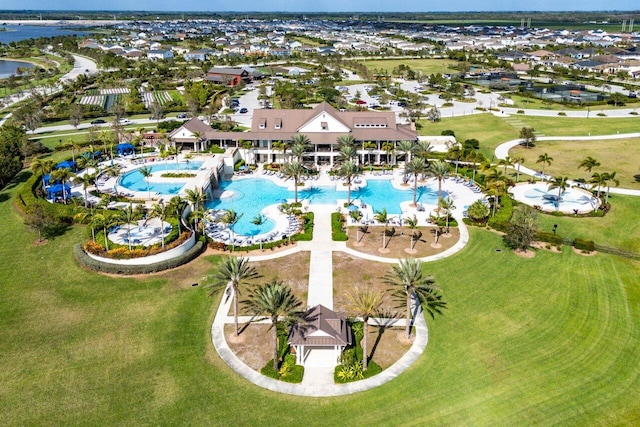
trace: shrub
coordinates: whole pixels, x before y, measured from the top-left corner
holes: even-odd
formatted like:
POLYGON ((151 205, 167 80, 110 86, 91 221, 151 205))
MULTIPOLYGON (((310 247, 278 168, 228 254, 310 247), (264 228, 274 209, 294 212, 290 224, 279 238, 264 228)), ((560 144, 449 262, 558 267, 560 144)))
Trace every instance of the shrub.
POLYGON ((194 259, 202 252, 204 245, 202 242, 198 241, 190 250, 183 254, 172 259, 147 265, 123 265, 107 263, 91 258, 83 249, 81 244, 74 245, 74 254, 79 263, 87 268, 98 272, 102 272, 112 274, 122 274, 126 275, 141 274, 147 274, 171 269, 187 263, 194 259))
POLYGON ((273 358, 260 370, 261 374, 274 379, 290 383, 301 383, 304 375, 304 367, 295 364, 295 356, 290 354, 285 356, 283 363, 278 371, 273 370, 273 358))
POLYGON ((578 238, 574 238, 573 245, 576 249, 584 251, 589 252, 595 251, 595 243, 591 240, 587 240, 578 238))
POLYGON ((212 145, 209 151, 212 153, 217 154, 221 154, 225 152, 225 149, 221 147, 214 145, 212 145))
POLYGON ((296 241, 308 241, 312 240, 313 235, 314 219, 314 215, 312 211, 302 215, 303 223, 303 231, 300 233, 293 236, 292 239, 296 241))
POLYGON ((347 241, 348 237, 343 226, 344 218, 342 214, 338 212, 334 212, 331 216, 332 236, 332 241, 347 241))
POLYGON ((510 197, 505 195, 500 198, 501 205, 497 212, 495 216, 491 217, 488 222, 488 225, 498 231, 506 232, 508 228, 508 224, 513 212, 513 201, 510 197))
POLYGON ((628 114, 632 115, 638 115, 638 112, 634 111, 633 111, 628 114))
POLYGON ((560 112, 556 115, 561 116, 566 116, 566 112, 560 112))
POLYGON ((600 112, 596 114, 597 116, 602 117, 606 117, 606 114, 601 112, 600 112))
POLYGON ((520 114, 525 114, 525 111, 521 109, 522 110, 517 110, 517 112, 515 113, 520 114))
POLYGON ((234 171, 240 170, 239 169, 239 168, 245 165, 245 161, 243 159, 239 159, 234 165, 234 171))
POLYGON ((441 133, 442 136, 454 136, 455 138, 455 132, 453 130, 447 129, 448 130, 443 130, 441 133))
POLYGON ((555 234, 550 232, 538 231, 536 235, 536 240, 553 244, 554 245, 561 245, 563 244, 563 240, 562 236, 555 234))

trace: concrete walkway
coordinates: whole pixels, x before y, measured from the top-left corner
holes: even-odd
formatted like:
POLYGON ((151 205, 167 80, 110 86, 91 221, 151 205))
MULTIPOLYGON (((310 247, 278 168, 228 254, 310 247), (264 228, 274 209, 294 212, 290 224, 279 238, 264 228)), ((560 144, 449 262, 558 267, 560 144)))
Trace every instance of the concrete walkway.
MULTIPOLYGON (((227 316, 232 302, 230 297, 222 300, 218 308, 211 330, 213 344, 221 359, 237 373, 256 385, 269 390, 286 394, 311 397, 323 397, 347 395, 380 386, 390 381, 405 371, 421 356, 428 343, 428 332, 424 316, 419 305, 415 307, 414 316, 415 339, 410 349, 393 365, 379 374, 367 379, 345 384, 335 384, 328 376, 328 370, 321 368, 317 370, 313 368, 309 369, 309 377, 300 384, 290 384, 267 377, 255 371, 242 362, 229 347, 224 336, 224 324, 233 321, 227 316)), ((305 372, 305 380, 307 377, 307 372, 305 372)))
MULTIPOLYGON (((552 136, 538 137, 536 141, 585 141, 633 138, 640 138, 640 133, 630 133, 626 134, 621 134, 590 136, 552 136)), ((496 147, 495 152, 496 159, 503 159, 507 157, 510 149, 522 143, 522 139, 515 139, 503 143, 496 147)), ((520 173, 528 175, 545 180, 550 180, 554 178, 549 175, 543 175, 539 172, 523 165, 514 164, 513 169, 519 168, 520 173)), ((609 193, 636 196, 640 196, 640 190, 621 188, 613 188, 609 189, 609 193)), ((573 185, 578 184, 570 179, 569 183, 573 185)))

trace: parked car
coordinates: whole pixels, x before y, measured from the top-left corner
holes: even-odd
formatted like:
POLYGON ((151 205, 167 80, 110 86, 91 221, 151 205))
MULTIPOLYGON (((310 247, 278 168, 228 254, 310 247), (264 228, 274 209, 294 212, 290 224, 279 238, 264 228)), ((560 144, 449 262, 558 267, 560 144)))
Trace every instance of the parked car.
POLYGON ((179 119, 184 119, 188 118, 188 117, 187 113, 179 113, 176 117, 179 119))
POLYGON ((89 123, 92 125, 102 124, 106 123, 105 120, 101 119, 96 119, 92 121, 89 123))
POLYGON ((120 124, 130 124, 131 122, 132 121, 126 118, 121 118, 119 121, 120 124))
POLYGON ((242 113, 243 114, 248 112, 248 109, 243 107, 243 109, 242 107, 239 111, 239 113, 242 113))

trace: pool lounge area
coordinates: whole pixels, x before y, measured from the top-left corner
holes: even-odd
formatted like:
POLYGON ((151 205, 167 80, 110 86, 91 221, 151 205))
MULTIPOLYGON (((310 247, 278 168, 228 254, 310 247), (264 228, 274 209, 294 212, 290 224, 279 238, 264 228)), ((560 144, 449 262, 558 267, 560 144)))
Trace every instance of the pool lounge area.
POLYGON ((585 214, 596 210, 599 206, 599 202, 589 191, 575 187, 566 188, 558 198, 558 189, 553 189, 549 190, 549 183, 540 182, 533 184, 523 183, 517 185, 511 189, 514 198, 518 201, 538 209, 548 212, 553 212, 557 211, 569 214, 585 214))

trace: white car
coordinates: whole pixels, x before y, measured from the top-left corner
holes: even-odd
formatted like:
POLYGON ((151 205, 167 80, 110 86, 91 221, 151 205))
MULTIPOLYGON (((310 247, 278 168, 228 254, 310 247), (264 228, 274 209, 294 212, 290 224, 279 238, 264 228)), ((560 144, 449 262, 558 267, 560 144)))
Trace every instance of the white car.
POLYGON ((123 118, 119 120, 119 123, 122 124, 130 124, 131 122, 132 121, 126 118, 123 118))

